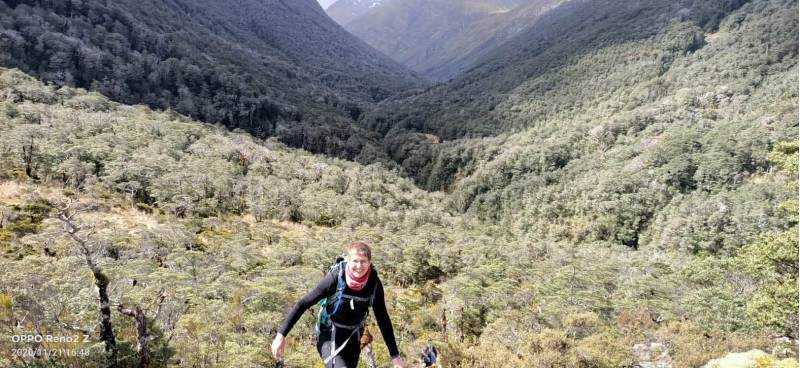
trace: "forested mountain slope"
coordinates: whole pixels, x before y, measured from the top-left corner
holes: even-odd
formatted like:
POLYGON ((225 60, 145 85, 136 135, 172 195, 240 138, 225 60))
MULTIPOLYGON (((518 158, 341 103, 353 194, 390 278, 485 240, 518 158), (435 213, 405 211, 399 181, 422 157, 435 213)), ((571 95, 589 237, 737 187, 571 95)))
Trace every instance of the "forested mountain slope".
POLYGON ((314 0, 270 1, 241 0, 230 2, 208 1, 68 1, 8 0, 0 3, 0 65, 19 68, 52 83, 92 89, 123 103, 143 103, 156 108, 169 108, 210 123, 220 123, 230 128, 241 128, 260 136, 276 135, 292 145, 353 159, 374 142, 369 134, 352 127, 349 123, 363 108, 392 94, 421 85, 421 79, 346 32, 328 18, 314 0))
MULTIPOLYGON (((339 21, 347 30, 404 65, 434 80, 446 80, 462 72, 473 63, 535 22, 548 11, 563 1, 556 0, 404 0, 385 2, 382 6, 373 8, 346 22, 339 21)), ((326 11, 335 19, 333 6, 326 11)))
MULTIPOLYGON (((748 71, 764 65, 768 67, 776 61, 794 60, 797 46, 791 40, 792 21, 783 14, 791 11, 792 2, 771 3, 762 1, 722 0, 707 2, 675 2, 641 1, 632 3, 601 0, 570 1, 548 13, 547 17, 500 47, 465 73, 454 80, 431 88, 423 93, 388 101, 364 120, 365 124, 383 133, 391 129, 408 129, 431 133, 448 140, 468 136, 485 136, 528 127, 550 115, 586 110, 617 96, 628 97, 637 87, 644 88, 670 70, 672 66, 688 63, 700 68, 713 63, 719 70, 703 71, 713 82, 721 82, 720 75, 731 74, 716 57, 721 53, 748 52, 756 59, 739 61, 748 71), (757 29, 761 24, 742 29, 741 24, 753 12, 751 16, 760 18, 777 16, 775 28, 757 29), (545 105, 528 111, 510 111, 518 99, 538 100, 545 105), (707 51, 718 31, 734 33, 732 39, 707 51), (739 10, 735 16, 729 17, 726 29, 719 29, 719 22, 744 4, 751 4, 748 10, 739 10), (764 47, 771 46, 767 55, 755 50, 757 44, 764 47), (757 32, 766 32, 771 37, 761 37, 757 32), (755 58, 769 55, 776 60, 755 58)), ((675 92, 673 87, 658 95, 652 94, 645 96, 651 100, 675 92)), ((645 98, 631 101, 631 108, 650 101, 645 98)))
MULTIPOLYGON (((120 367, 139 366, 136 341, 148 341, 153 366, 192 367, 273 366, 267 347, 287 309, 311 287, 347 243, 362 238, 374 244, 375 263, 385 283, 390 312, 404 357, 414 361, 422 345, 433 340, 446 367, 618 367, 654 364, 651 358, 665 354, 675 367, 701 367, 711 359, 756 348, 774 353, 761 363, 774 366, 779 358, 797 359, 797 156, 797 3, 783 0, 666 2, 651 0, 616 2, 601 0, 568 2, 454 81, 387 100, 358 120, 362 130, 350 127, 351 117, 333 118, 329 110, 363 105, 316 102, 280 105, 274 130, 280 138, 295 137, 320 151, 370 161, 386 152, 414 178, 406 178, 380 164, 366 165, 296 150, 276 141, 204 124, 179 113, 117 103, 97 93, 40 81, 19 71, 0 68, 0 326, 11 335, 89 335, 81 343, 20 343, 0 337, 0 366, 108 367, 100 323, 99 285, 107 286, 120 367), (142 340, 134 319, 121 312, 136 306, 147 308, 151 335, 142 340), (23 348, 79 349, 87 354, 47 358, 18 352, 23 348), (59 210, 81 229, 71 237, 59 210)), ((288 367, 319 365, 314 339, 314 312, 308 312, 289 335, 288 367)), ((348 93, 320 85, 294 61, 285 67, 299 73, 282 81, 275 73, 276 95, 288 102, 309 87, 338 96, 348 93)), ((216 67, 209 77, 240 82, 227 58, 193 49, 187 54, 216 67)), ((65 27, 63 19, 43 11, 39 19, 13 32, 4 27, 2 42, 22 37, 28 27, 65 27)), ((10 7, 19 20, 38 10, 14 3, 0 13, 6 26, 10 7)), ((238 18, 212 25, 240 38, 238 18)), ((374 345, 381 366, 389 362, 380 338, 374 345)), ((181 5, 226 13, 219 4, 181 5)), ((173 96, 173 90, 152 85, 155 96, 173 96)), ((74 37, 50 30, 36 39, 74 37)), ((306 2, 282 1, 280 7, 302 6, 306 2)), ((68 63, 44 73, 71 70, 68 63)), ((102 42, 122 41, 105 33, 102 42)), ((215 93, 236 92, 215 85, 215 93)), ((174 40, 192 38, 189 30, 174 40)))
POLYGON ((387 101, 362 119, 363 126, 384 133, 386 149, 423 187, 452 191, 452 209, 503 222, 539 234, 578 242, 600 240, 628 244, 691 248, 695 252, 730 252, 747 239, 742 234, 760 231, 762 209, 749 207, 761 202, 746 180, 766 170, 766 154, 777 141, 794 138, 797 132, 797 3, 792 1, 710 2, 628 2, 576 1, 552 11, 545 22, 506 44, 497 54, 453 81, 404 98, 387 101), (678 244, 672 240, 676 233, 690 233, 698 241, 678 244), (685 220, 665 221, 674 213, 685 213, 685 220), (700 220, 714 216, 721 216, 715 225, 700 220), (555 218, 561 226, 549 226, 555 218))
MULTIPOLYGON (((676 366, 694 367, 730 352, 757 348, 777 353, 763 362, 796 355, 795 345, 767 338, 768 333, 796 337, 796 215, 797 201, 778 204, 796 191, 797 142, 780 144, 769 155, 771 169, 743 179, 759 208, 775 208, 758 215, 764 230, 734 257, 697 256, 676 247, 647 247, 636 251, 620 245, 586 241, 578 243, 538 238, 512 223, 496 224, 450 213, 445 207, 446 194, 426 192, 378 165, 366 166, 310 154, 277 143, 208 126, 173 113, 117 104, 93 92, 44 85, 19 71, 0 69, 0 326, 14 335, 88 336, 77 343, 14 342, 11 338, 0 339, 1 366, 104 367, 110 365, 100 333, 98 286, 105 285, 112 308, 107 318, 115 334, 118 367, 139 367, 136 341, 142 341, 134 319, 121 312, 141 307, 147 315, 151 366, 199 367, 272 366, 268 345, 288 308, 309 289, 347 243, 360 238, 373 243, 376 266, 385 283, 390 311, 404 356, 411 362, 422 345, 433 340, 440 351, 440 362, 447 367, 535 367, 572 366, 619 367, 649 361, 645 354, 667 353, 676 366), (24 354, 26 347, 77 352, 47 358, 24 354), (71 237, 66 221, 78 229, 71 237)), ((291 333, 287 366, 306 367, 317 363, 312 317, 304 317, 291 333)), ((388 364, 388 354, 379 339, 374 345, 379 364, 388 364)), ((674 242, 694 242, 690 233, 675 232, 674 242)), ((665 219, 683 221, 685 213, 670 211, 665 219)), ((709 229, 711 235, 728 233, 722 227, 709 229)), ((708 221, 725 219, 714 212, 708 221)), ((551 225, 558 229, 561 221, 553 217, 551 225)))

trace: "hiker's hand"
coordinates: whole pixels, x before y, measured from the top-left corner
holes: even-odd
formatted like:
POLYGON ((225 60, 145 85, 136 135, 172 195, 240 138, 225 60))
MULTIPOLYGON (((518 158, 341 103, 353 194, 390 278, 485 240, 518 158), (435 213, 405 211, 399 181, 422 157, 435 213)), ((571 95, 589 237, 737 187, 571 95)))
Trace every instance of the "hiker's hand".
POLYGON ((286 342, 284 336, 280 333, 278 333, 273 341, 271 345, 271 350, 274 357, 278 360, 282 359, 284 355, 284 350, 286 342))
POLYGON ((401 357, 397 357, 392 359, 392 368, 405 368, 405 365, 401 357))

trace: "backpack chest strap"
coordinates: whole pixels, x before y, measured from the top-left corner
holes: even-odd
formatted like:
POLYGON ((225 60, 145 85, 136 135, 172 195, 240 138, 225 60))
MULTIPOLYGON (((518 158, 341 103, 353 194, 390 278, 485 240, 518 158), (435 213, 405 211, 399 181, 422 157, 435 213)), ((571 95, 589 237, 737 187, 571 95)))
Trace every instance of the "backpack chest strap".
POLYGON ((371 298, 367 297, 361 297, 344 293, 340 296, 343 298, 351 299, 351 300, 359 302, 369 302, 371 298))

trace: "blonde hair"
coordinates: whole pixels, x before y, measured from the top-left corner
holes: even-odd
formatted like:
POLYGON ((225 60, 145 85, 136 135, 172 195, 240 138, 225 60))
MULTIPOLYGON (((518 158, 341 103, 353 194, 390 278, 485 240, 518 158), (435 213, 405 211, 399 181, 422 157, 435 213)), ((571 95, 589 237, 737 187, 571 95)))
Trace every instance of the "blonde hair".
POLYGON ((348 245, 347 250, 348 255, 351 251, 355 251, 359 254, 367 257, 371 262, 371 250, 370 245, 363 241, 356 241, 348 245))

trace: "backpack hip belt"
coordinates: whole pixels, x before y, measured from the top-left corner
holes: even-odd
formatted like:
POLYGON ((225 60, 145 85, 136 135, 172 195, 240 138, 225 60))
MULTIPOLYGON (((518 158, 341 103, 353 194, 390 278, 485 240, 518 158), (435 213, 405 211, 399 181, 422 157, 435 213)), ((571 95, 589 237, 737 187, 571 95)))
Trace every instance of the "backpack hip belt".
POLYGON ((360 340, 361 326, 362 328, 363 323, 356 325, 346 325, 331 321, 331 338, 330 353, 328 357, 324 359, 324 365, 326 365, 333 359, 346 347, 353 335, 358 335, 356 340, 360 340), (336 346, 336 335, 337 327, 347 330, 350 329, 352 330, 346 339, 338 349, 336 346))

